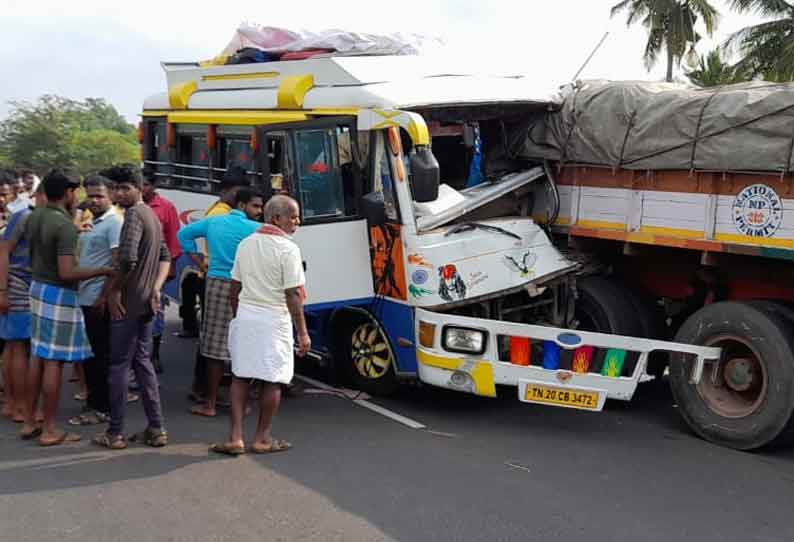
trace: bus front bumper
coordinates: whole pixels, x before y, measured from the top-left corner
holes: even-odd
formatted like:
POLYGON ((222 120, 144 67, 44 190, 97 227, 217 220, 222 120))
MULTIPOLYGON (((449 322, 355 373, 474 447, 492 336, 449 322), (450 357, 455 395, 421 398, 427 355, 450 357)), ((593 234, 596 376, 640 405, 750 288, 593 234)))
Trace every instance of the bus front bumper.
POLYGON ((496 397, 496 385, 516 387, 520 401, 589 410, 601 410, 606 399, 630 400, 640 382, 652 379, 646 372, 648 354, 659 350, 689 354, 692 358, 690 381, 696 384, 701 378, 705 361, 719 358, 721 349, 670 342, 451 315, 416 308, 416 324, 418 376, 423 383, 482 396, 496 397), (519 364, 506 360, 504 345, 512 339, 526 340, 537 347, 533 352, 556 351, 558 365, 562 352, 569 351, 569 365, 555 366, 553 356, 544 354, 519 364), (601 350, 601 367, 590 362, 601 350), (632 359, 632 367, 622 368, 625 359, 632 359))

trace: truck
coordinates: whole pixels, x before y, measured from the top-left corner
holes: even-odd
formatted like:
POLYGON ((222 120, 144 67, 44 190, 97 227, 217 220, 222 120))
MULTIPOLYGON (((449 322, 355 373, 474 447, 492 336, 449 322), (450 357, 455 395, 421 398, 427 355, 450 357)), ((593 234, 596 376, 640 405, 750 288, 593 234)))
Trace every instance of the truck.
MULTIPOLYGON (((302 252, 307 279, 306 317, 312 340, 312 357, 359 388, 372 393, 389 393, 407 379, 489 398, 508 390, 527 403, 600 411, 607 399, 630 401, 639 383, 655 378, 647 370, 665 351, 675 354, 669 363, 695 388, 706 375, 705 368, 722 357, 722 346, 642 335, 638 330, 601 327, 592 306, 605 296, 596 284, 609 280, 586 272, 592 265, 555 246, 553 225, 562 215, 562 202, 546 205, 562 193, 552 163, 513 152, 525 140, 524 123, 558 109, 562 102, 523 76, 486 76, 470 68, 458 70, 414 55, 351 56, 324 54, 296 60, 269 57, 267 61, 243 64, 209 63, 164 63, 168 90, 148 97, 144 103, 139 134, 143 162, 157 176, 161 193, 174 202, 184 223, 200 219, 219 193, 224 172, 234 164, 245 168, 251 186, 265 194, 288 193, 300 203, 302 225, 294 237, 302 252), (547 207, 544 221, 532 216, 547 207)), ((184 255, 167 293, 178 300, 180 283, 198 272, 184 255)), ((633 308, 608 313, 605 319, 633 320, 633 308)))
POLYGON ((713 442, 739 449, 753 449, 790 440, 794 429, 794 318, 791 262, 794 257, 794 222, 792 194, 792 114, 794 85, 756 82, 713 88, 696 88, 664 83, 585 81, 564 88, 562 105, 526 122, 516 133, 515 157, 551 161, 559 199, 538 196, 558 203, 554 224, 558 247, 590 268, 578 282, 577 320, 581 326, 599 331, 721 347, 721 357, 708 361, 699 384, 692 384, 677 355, 650 360, 650 372, 660 376, 669 365, 669 382, 679 410, 695 433, 713 442))

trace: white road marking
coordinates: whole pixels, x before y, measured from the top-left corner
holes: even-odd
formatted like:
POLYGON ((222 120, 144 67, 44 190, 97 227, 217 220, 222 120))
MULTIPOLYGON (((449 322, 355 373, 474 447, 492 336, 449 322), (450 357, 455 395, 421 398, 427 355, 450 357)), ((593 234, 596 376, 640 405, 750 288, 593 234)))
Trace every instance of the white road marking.
POLYGON ((509 462, 505 462, 504 464, 509 467, 520 470, 526 471, 531 473, 531 472, 530 468, 524 466, 509 462))
MULTIPOLYGON (((425 425, 364 399, 353 399, 352 402, 399 423, 413 429, 426 429, 425 425)), ((295 375, 295 377, 315 387, 344 395, 343 391, 324 383, 302 375, 295 375)))

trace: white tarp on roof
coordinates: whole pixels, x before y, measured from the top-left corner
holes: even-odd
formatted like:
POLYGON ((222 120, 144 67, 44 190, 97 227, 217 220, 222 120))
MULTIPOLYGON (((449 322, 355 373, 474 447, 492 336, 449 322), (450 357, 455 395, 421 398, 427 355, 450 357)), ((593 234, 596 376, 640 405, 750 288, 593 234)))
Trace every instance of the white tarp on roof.
POLYGON ((313 49, 329 49, 343 55, 415 55, 442 46, 441 39, 410 33, 379 34, 355 32, 338 29, 331 29, 315 32, 304 30, 296 30, 246 23, 241 24, 221 55, 231 55, 243 48, 250 47, 269 53, 295 52, 313 49))

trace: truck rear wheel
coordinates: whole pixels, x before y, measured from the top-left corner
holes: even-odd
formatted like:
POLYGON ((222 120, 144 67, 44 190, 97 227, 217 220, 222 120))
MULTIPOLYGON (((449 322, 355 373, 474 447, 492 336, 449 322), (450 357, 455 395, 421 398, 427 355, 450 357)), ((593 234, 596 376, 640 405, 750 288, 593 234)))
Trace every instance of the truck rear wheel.
POLYGON ((706 306, 695 313, 681 326, 675 338, 677 342, 720 347, 724 350, 719 361, 707 362, 700 384, 690 384, 689 379, 693 361, 680 354, 672 354, 669 374, 672 393, 686 422, 697 435, 720 445, 742 450, 756 449, 787 438, 792 429, 790 421, 794 410, 794 342, 791 324, 774 311, 752 303, 722 302, 706 306))

